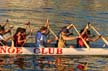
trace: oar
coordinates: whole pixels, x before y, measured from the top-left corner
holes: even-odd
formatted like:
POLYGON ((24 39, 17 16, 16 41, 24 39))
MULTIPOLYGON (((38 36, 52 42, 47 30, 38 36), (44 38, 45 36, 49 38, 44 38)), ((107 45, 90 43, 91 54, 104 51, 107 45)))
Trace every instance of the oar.
MULTIPOLYGON (((26 28, 26 29, 30 29, 31 30, 30 23, 31 25, 30 21, 26 23, 25 22, 26 28)), ((21 47, 23 47, 25 43, 26 43, 29 38, 30 37, 26 37, 26 41, 23 43, 21 47)), ((32 36, 32 32, 30 31, 30 36, 32 36)))
MULTIPOLYGON (((90 27, 96 32, 96 34, 100 36, 101 34, 95 29, 96 28, 91 25, 90 27)), ((106 45, 108 45, 108 42, 102 35, 101 38, 106 45)))
POLYGON ((56 39, 57 37, 57 35, 52 31, 50 27, 48 27, 48 29, 52 34, 56 39))
POLYGON ((82 37, 79 32, 73 24, 73 27, 82 40, 87 48, 91 48, 90 47, 82 37))
POLYGON ((48 18, 45 24, 45 27, 49 28, 48 29, 56 39, 57 37, 57 36, 52 30, 49 26, 49 21, 48 18))
POLYGON ((74 24, 71 24, 67 26, 67 29, 71 28, 73 25, 74 24))
MULTIPOLYGON (((9 20, 7 19, 5 24, 3 26, 5 30, 5 28, 6 24, 9 29, 10 31, 14 26, 13 25, 9 25, 9 20)), ((12 34, 11 30, 10 32, 10 36, 12 34)))
POLYGON ((12 38, 11 45, 11 49, 14 49, 15 45, 14 47, 14 42, 12 38))
POLYGON ((3 46, 6 46, 1 42, 0 40, 0 44, 3 46))
POLYGON ((3 26, 4 27, 7 25, 9 25, 9 21, 8 18, 3 26))

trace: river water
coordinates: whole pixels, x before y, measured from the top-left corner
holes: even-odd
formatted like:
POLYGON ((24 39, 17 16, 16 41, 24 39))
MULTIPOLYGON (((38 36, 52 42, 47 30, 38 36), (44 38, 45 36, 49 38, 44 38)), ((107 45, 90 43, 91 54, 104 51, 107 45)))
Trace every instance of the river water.
POLYGON ((78 68, 76 67, 80 64, 84 65, 85 63, 89 64, 87 66, 87 70, 85 71, 108 71, 108 56, 77 56, 79 55, 73 56, 42 56, 26 55, 20 55, 14 56, 10 55, 12 56, 0 56, 1 57, 3 58, 0 58, 0 70, 3 71, 77 71, 78 68))
POLYGON ((32 27, 35 26, 37 27, 41 25, 39 24, 44 24, 46 19, 48 18, 50 22, 53 26, 52 28, 54 27, 58 28, 64 25, 64 24, 68 24, 72 23, 76 25, 78 29, 80 29, 84 27, 87 23, 87 22, 91 22, 103 35, 106 35, 108 30, 107 28, 108 26, 108 8, 107 9, 108 3, 107 5, 108 0, 0 0, 0 21, 1 21, 5 22, 8 18, 11 24, 16 24, 16 23, 20 25, 24 25, 24 23, 30 21, 32 25, 32 27))
MULTIPOLYGON (((15 25, 15 28, 15 29, 20 26, 25 26, 24 23, 31 22, 31 27, 34 28, 34 34, 39 28, 40 27, 45 24, 47 17, 49 20, 50 26, 55 33, 57 33, 60 29, 62 27, 65 25, 73 23, 77 28, 79 30, 83 28, 88 22, 91 22, 92 25, 96 27, 96 28, 101 34, 106 36, 108 33, 108 19, 108 7, 107 9, 108 3, 107 5, 108 0, 0 0, 0 21, 5 23, 7 18, 9 20, 9 24, 15 25), (17 24, 19 25, 16 26, 16 24, 17 24)), ((97 43, 102 43, 101 41, 97 43)), ((92 33, 95 34, 95 32, 92 33)))

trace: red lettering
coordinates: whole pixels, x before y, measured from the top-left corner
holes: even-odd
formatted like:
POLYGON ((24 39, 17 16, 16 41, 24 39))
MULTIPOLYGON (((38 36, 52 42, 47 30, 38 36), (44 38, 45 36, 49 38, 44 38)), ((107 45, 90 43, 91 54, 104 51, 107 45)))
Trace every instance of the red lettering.
POLYGON ((49 52, 45 52, 45 48, 42 48, 42 54, 47 54, 49 52))
POLYGON ((22 49, 20 48, 13 48, 4 46, 0 48, 0 53, 5 53, 3 54, 7 53, 5 54, 13 53, 17 53, 15 54, 20 53, 22 53, 22 49))
POLYGON ((39 48, 35 48, 34 51, 34 53, 38 53, 36 54, 40 53, 40 49, 39 48))
POLYGON ((54 54, 54 48, 49 48, 49 54, 54 54))
POLYGON ((39 53, 44 55, 47 54, 62 54, 63 53, 63 49, 61 48, 35 48, 33 51, 33 52, 38 54, 39 53))
POLYGON ((0 53, 6 53, 6 47, 1 47, 0 49, 0 53))
POLYGON ((17 54, 22 53, 21 49, 22 51, 22 48, 16 48, 16 53, 19 53, 17 54))
POLYGON ((63 52, 62 53, 62 48, 57 48, 57 53, 55 54, 62 54, 63 52))
POLYGON ((36 48, 32 51, 35 53, 36 53, 36 48))
POLYGON ((8 53, 14 53, 15 51, 15 49, 13 48, 8 48, 7 52, 8 50, 8 53))

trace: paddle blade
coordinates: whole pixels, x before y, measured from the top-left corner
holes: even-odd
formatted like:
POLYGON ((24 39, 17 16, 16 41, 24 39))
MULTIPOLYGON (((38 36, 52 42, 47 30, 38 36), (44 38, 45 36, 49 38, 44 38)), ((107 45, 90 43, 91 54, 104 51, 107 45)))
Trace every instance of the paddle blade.
POLYGON ((12 41, 11 45, 11 48, 14 48, 14 41, 12 39, 11 43, 12 41))
POLYGON ((45 27, 48 27, 49 25, 49 19, 47 19, 45 25, 45 27))

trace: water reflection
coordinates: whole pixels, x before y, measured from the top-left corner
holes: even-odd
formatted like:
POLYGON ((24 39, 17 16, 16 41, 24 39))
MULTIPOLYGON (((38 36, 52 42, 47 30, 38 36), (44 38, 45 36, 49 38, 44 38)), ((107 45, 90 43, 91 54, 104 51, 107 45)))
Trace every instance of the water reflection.
POLYGON ((108 57, 106 56, 42 56, 26 55, 20 55, 14 56, 10 55, 12 56, 0 56, 0 67, 3 67, 0 70, 6 71, 5 70, 11 71, 15 70, 20 71, 18 70, 23 71, 24 69, 24 71, 28 70, 26 71, 37 71, 37 70, 41 71, 39 70, 44 71, 56 71, 54 70, 58 71, 62 70, 63 71, 76 71, 78 63, 79 64, 88 63, 87 70, 88 71, 106 71, 108 70, 107 65, 108 67, 108 57))

